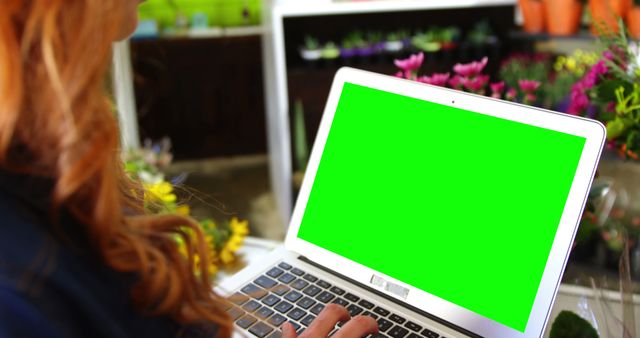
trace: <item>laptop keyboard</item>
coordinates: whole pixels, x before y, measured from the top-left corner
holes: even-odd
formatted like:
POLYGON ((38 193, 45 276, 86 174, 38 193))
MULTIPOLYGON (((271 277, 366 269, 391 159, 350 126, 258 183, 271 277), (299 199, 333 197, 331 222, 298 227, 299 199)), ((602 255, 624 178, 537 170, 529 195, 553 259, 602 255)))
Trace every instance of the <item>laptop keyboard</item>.
MULTIPOLYGON (((379 327, 379 334, 366 336, 371 338, 446 338, 431 330, 423 327, 370 301, 325 281, 285 262, 281 262, 243 287, 229 298, 233 306, 226 310, 231 316, 237 326, 260 338, 280 338, 282 334, 281 325, 286 322, 291 322, 299 335, 306 329, 327 304, 334 303, 344 306, 352 316, 363 315, 372 317, 377 320, 379 327)), ((337 324, 336 328, 330 333, 329 338, 341 327, 346 323, 342 322, 337 324)))

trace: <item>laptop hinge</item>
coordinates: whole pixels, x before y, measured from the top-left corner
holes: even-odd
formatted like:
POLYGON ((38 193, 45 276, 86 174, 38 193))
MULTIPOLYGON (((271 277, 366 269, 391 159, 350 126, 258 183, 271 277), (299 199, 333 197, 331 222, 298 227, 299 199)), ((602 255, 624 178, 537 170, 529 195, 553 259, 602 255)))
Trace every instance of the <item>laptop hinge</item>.
MULTIPOLYGON (((426 312, 396 299, 375 289, 325 267, 301 255, 297 258, 315 267, 333 275, 339 278, 377 295, 400 306, 408 309, 432 320, 470 337, 477 338, 483 338, 483 337, 449 322, 441 318, 426 312)), ((376 283, 373 280, 376 276, 372 276, 372 283, 376 283)))

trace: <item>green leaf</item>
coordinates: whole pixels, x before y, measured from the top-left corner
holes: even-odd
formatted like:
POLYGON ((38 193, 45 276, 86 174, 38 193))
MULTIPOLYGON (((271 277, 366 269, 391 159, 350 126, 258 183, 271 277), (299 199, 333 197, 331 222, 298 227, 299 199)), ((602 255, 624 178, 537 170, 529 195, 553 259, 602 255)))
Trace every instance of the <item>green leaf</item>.
POLYGON ((599 336, 597 332, 589 322, 570 311, 562 311, 556 318, 552 326, 549 338, 598 338, 599 336))
POLYGON ((633 84, 622 80, 615 79, 611 80, 604 81, 595 88, 597 97, 599 102, 606 104, 610 102, 616 102, 617 100, 615 93, 618 88, 623 87, 625 90, 625 92, 631 92, 633 89, 633 84))
POLYGON ((618 137, 623 134, 626 128, 625 129, 625 124, 622 119, 618 118, 616 118, 608 123, 606 128, 607 130, 607 139, 609 140, 614 139, 618 137))

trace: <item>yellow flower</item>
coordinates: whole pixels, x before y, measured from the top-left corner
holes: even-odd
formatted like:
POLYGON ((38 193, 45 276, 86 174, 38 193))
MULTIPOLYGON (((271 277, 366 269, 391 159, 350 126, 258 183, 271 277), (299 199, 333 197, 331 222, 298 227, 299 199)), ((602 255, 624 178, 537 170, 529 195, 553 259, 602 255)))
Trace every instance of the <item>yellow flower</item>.
POLYGON ((150 183, 145 183, 144 186, 145 189, 151 199, 156 199, 165 203, 175 203, 177 198, 175 194, 173 194, 173 187, 170 183, 165 181, 160 181, 162 182, 149 184, 150 183))
POLYGON ((177 206, 176 211, 177 214, 183 216, 189 216, 190 214, 190 208, 188 205, 184 204, 182 205, 177 206))
POLYGON ((239 250, 243 243, 244 239, 249 232, 248 221, 240 221, 234 216, 230 221, 229 225, 231 230, 231 234, 229 238, 222 248, 220 252, 220 261, 224 264, 228 264, 232 262, 235 258, 235 252, 239 250))

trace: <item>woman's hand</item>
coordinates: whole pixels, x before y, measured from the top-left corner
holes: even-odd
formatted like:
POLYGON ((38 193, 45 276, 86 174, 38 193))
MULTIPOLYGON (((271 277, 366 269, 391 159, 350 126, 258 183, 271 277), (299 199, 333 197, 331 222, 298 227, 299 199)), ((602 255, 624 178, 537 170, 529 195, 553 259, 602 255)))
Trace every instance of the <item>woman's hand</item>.
MULTIPOLYGON (((371 334, 378 333, 378 325, 374 318, 367 316, 357 316, 352 319, 345 307, 335 304, 329 304, 324 309, 305 331, 301 334, 300 338, 310 338, 327 337, 332 331, 337 323, 347 321, 349 321, 335 333, 331 338, 359 338, 371 334)), ((291 323, 285 323, 282 327, 283 333, 281 338, 296 338, 297 336, 295 329, 291 323)))

